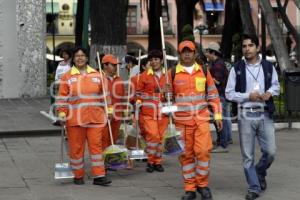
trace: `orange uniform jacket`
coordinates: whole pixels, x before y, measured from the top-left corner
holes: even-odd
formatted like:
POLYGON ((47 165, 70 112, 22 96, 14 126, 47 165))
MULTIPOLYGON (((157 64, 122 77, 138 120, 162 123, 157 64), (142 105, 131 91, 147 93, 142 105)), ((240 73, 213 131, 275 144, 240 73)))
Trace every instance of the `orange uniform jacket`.
MULTIPOLYGON (((190 74, 184 70, 184 67, 179 63, 176 67, 176 72, 174 80, 172 81, 173 85, 173 94, 175 105, 177 104, 179 112, 175 112, 175 119, 176 123, 187 125, 193 125, 209 121, 210 117, 208 106, 209 105, 211 106, 214 113, 214 119, 222 119, 220 101, 217 89, 215 86, 213 79, 208 70, 206 78, 201 66, 195 63, 194 71, 190 74)), ((168 74, 171 75, 171 72, 168 74)))
POLYGON ((108 90, 110 94, 111 99, 111 103, 113 107, 114 113, 114 118, 117 118, 115 119, 120 120, 122 116, 122 112, 125 107, 122 102, 124 102, 125 98, 125 93, 124 84, 123 80, 119 77, 118 78, 117 76, 112 79, 108 77, 107 76, 108 86, 108 90))
POLYGON ((137 93, 137 101, 141 101, 142 102, 141 113, 143 115, 152 116, 155 120, 160 113, 159 107, 160 109, 160 103, 166 101, 166 100, 163 94, 162 89, 166 83, 164 72, 162 73, 160 78, 157 77, 154 73, 152 69, 148 69, 141 74, 138 81, 137 86, 136 95, 137 93))
MULTIPOLYGON (((101 81, 101 76, 99 72, 89 66, 87 68, 87 74, 83 75, 80 72, 77 68, 73 66, 70 71, 66 72, 62 77, 60 84, 59 92, 59 96, 56 103, 57 103, 58 111, 60 114, 63 113, 67 116, 67 126, 80 126, 88 124, 93 124, 106 123, 106 119, 104 109, 104 98, 102 86, 101 81)), ((107 99, 110 105, 110 98, 107 94, 106 100, 107 99)))

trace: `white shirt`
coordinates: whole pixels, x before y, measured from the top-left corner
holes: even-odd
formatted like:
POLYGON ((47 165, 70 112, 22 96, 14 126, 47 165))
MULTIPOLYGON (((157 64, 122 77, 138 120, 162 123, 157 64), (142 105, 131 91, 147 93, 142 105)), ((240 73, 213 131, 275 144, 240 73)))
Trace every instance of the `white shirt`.
MULTIPOLYGON (((244 107, 251 107, 258 106, 258 104, 263 105, 261 104, 265 105, 265 103, 263 102, 250 102, 249 97, 250 93, 254 91, 254 89, 256 82, 259 83, 259 93, 262 93, 261 94, 265 92, 264 74, 261 63, 261 60, 255 64, 250 64, 245 61, 244 60, 246 69, 245 68, 246 74, 246 89, 245 93, 237 92, 235 91, 236 81, 236 73, 234 68, 232 68, 229 75, 227 84, 225 92, 226 97, 228 100, 243 104, 244 107), (258 78, 255 80, 256 76, 258 78)), ((271 84, 270 88, 266 91, 271 92, 272 96, 276 96, 279 94, 280 88, 278 80, 278 76, 276 70, 273 65, 273 70, 271 84)))
POLYGON ((57 67, 55 75, 55 81, 57 81, 61 79, 62 75, 66 73, 66 72, 70 70, 71 66, 70 62, 68 62, 62 61, 62 63, 61 61, 57 67))
POLYGON ((162 72, 160 69, 159 71, 155 71, 154 74, 159 78, 161 78, 162 72))
POLYGON ((183 66, 184 70, 190 74, 192 74, 192 73, 194 69, 195 65, 194 64, 191 66, 183 66))

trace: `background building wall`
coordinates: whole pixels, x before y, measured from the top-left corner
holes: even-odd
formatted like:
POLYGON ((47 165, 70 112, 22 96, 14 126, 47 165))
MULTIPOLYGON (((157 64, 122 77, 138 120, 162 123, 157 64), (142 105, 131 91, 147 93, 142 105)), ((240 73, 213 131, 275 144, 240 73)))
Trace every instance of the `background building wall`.
POLYGON ((0 27, 0 98, 37 97, 46 95, 46 84, 47 76, 45 56, 46 49, 45 40, 45 0, 0 0, 0 15, 1 13, 0 27))

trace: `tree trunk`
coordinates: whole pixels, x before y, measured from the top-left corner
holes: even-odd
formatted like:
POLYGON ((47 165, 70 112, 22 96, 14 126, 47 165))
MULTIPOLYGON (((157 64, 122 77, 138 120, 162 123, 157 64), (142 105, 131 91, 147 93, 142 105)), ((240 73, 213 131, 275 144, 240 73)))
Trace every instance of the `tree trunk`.
POLYGON ((75 30, 75 46, 80 46, 82 45, 82 41, 83 25, 83 20, 84 4, 84 0, 78 0, 77 5, 76 21, 75 30))
POLYGON ((266 23, 268 30, 269 33, 271 37, 272 43, 273 44, 277 59, 279 65, 281 70, 284 71, 289 68, 293 68, 293 66, 289 59, 286 46, 283 39, 278 21, 274 13, 271 5, 269 1, 263 0, 259 0, 259 3, 264 14, 266 23))
POLYGON ((298 9, 300 10, 300 0, 294 0, 294 2, 298 9))
POLYGON ((182 29, 185 25, 190 24, 193 28, 193 13, 195 6, 195 4, 199 1, 195 0, 176 0, 177 12, 177 28, 178 42, 179 44, 182 39, 182 32, 181 34, 182 29))
POLYGON ((276 0, 276 1, 278 5, 278 9, 280 13, 282 19, 284 23, 287 28, 291 33, 296 42, 296 55, 297 63, 300 63, 300 34, 298 34, 296 29, 290 21, 286 13, 286 9, 281 5, 281 1, 280 0, 276 0))
POLYGON ((124 57, 126 53, 126 45, 127 31, 126 27, 127 7, 127 0, 91 0, 90 5, 90 12, 91 34, 90 59, 90 63, 93 67, 98 68, 98 67, 95 61, 96 56, 96 52, 107 54, 108 53, 113 54, 120 59, 124 57))
POLYGON ((241 19, 237 0, 227 0, 225 6, 225 19, 222 33, 222 37, 221 48, 225 59, 229 59, 231 58, 232 50, 233 45, 232 40, 233 35, 242 31, 241 28, 241 19))
POLYGON ((254 25, 251 14, 251 10, 249 0, 238 0, 239 6, 241 12, 240 13, 242 21, 243 31, 244 34, 256 35, 256 33, 254 25))
POLYGON ((160 25, 160 16, 162 16, 162 7, 161 0, 150 0, 149 13, 148 17, 149 21, 149 32, 148 49, 148 53, 150 50, 157 49, 162 50, 161 36, 160 25))

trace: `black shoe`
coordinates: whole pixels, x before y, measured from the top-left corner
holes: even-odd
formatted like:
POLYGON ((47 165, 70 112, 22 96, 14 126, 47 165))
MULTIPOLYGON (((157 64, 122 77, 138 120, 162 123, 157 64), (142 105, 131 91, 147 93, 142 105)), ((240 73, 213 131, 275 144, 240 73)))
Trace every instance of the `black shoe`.
POLYGON ((197 191, 201 194, 202 200, 212 200, 212 195, 210 189, 207 187, 199 187, 198 186, 197 191))
POLYGON ((103 177, 94 178, 93 183, 95 185, 100 185, 105 186, 109 185, 112 181, 106 177, 105 176, 103 177))
POLYGON ((154 165, 154 170, 160 172, 164 172, 164 169, 162 165, 161 164, 158 164, 154 165))
POLYGON ((73 180, 74 184, 79 185, 83 185, 84 183, 84 179, 82 178, 74 178, 73 180))
POLYGON ((146 171, 150 173, 152 173, 154 170, 154 165, 149 163, 148 163, 146 167, 146 171))
POLYGON ((265 177, 263 176, 258 175, 259 182, 260 184, 261 190, 265 191, 267 187, 267 183, 265 177))
POLYGON ((260 196, 256 193, 252 192, 248 192, 245 197, 246 200, 253 200, 258 198, 260 196))
POLYGON ((188 191, 187 190, 183 196, 182 196, 181 200, 192 200, 196 199, 196 192, 188 191))

